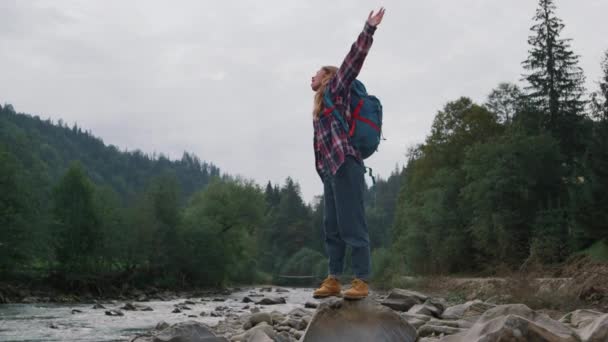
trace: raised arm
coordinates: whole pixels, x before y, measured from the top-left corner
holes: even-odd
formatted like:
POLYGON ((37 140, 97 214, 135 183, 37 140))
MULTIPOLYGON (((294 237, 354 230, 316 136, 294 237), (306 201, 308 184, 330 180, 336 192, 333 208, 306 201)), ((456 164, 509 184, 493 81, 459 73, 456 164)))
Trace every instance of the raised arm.
POLYGON ((336 94, 342 94, 345 90, 349 88, 351 84, 358 75, 365 59, 373 42, 373 35, 377 27, 381 23, 385 10, 383 7, 375 15, 373 11, 370 12, 364 28, 355 42, 354 42, 336 74, 329 83, 331 93, 336 94))

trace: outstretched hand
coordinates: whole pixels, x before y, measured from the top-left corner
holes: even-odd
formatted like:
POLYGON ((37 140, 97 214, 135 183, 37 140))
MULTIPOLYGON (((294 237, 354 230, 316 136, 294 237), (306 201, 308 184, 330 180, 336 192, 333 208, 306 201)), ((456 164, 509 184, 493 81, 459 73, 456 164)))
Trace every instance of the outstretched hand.
POLYGON ((378 26, 382 21, 385 11, 384 7, 381 7, 379 11, 378 11, 375 15, 373 9, 370 13, 366 22, 370 25, 374 27, 378 26))

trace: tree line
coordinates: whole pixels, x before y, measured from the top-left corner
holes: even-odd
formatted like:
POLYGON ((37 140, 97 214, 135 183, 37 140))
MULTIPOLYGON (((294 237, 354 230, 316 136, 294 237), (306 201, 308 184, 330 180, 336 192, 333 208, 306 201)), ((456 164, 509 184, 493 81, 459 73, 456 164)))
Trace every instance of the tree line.
MULTIPOLYGON (((325 277, 327 269, 323 238, 323 198, 318 196, 311 204, 303 202, 298 182, 288 177, 282 184, 260 184, 221 173, 217 167, 186 152, 180 160, 134 151, 121 151, 80 128, 16 112, 11 105, 0 106, 0 273, 4 279, 48 279, 68 287, 130 284, 165 286, 220 286, 230 283, 289 282, 291 276, 325 277)), ((557 16, 554 0, 540 0, 529 39, 529 57, 522 63, 524 88, 512 83, 501 83, 491 91, 485 103, 476 103, 466 96, 449 102, 437 113, 426 141, 409 149, 405 165, 365 190, 366 215, 370 231, 374 277, 381 282, 398 275, 475 272, 493 272, 500 267, 519 269, 531 263, 554 264, 599 243, 606 243, 608 235, 608 50, 602 64, 603 74, 596 90, 589 92, 584 88, 585 77, 568 39, 560 37, 564 24, 557 16)))

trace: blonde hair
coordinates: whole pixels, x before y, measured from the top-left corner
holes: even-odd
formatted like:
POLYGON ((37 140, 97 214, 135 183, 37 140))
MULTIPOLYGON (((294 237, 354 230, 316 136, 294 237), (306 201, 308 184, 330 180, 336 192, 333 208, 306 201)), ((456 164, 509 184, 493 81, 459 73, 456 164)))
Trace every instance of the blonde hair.
POLYGON ((334 66, 324 66, 321 68, 325 73, 322 78, 320 86, 317 90, 314 97, 313 115, 314 119, 318 117, 323 109, 324 109, 323 96, 328 83, 337 72, 338 68, 334 66))

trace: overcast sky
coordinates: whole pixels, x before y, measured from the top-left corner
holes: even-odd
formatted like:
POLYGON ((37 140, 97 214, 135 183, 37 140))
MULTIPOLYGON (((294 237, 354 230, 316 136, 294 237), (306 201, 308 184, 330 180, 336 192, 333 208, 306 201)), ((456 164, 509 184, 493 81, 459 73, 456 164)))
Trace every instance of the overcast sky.
MULTIPOLYGON (((365 162, 385 179, 395 167, 404 165, 406 148, 425 139, 436 111, 448 101, 467 95, 480 103, 499 82, 520 82, 521 63, 527 56, 527 40, 537 0, 415 0, 357 1, 352 0, 150 1, 101 0, 95 1, 50 1, 0 0, 0 103, 12 103, 17 111, 77 124, 117 147, 162 153, 178 159, 185 149, 218 166, 225 172, 251 178, 263 185, 269 180, 282 183, 288 175, 299 182, 306 202, 323 191, 314 167, 310 78, 322 64, 339 65, 364 23, 371 8, 387 7, 386 17, 376 33, 374 43, 359 78, 384 104, 384 140, 379 151, 365 162)), ((608 48, 607 0, 557 0, 558 15, 567 24, 562 36, 572 38, 590 89, 595 91, 603 52, 608 48)))

